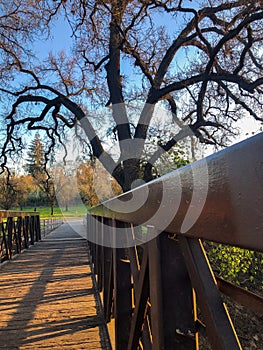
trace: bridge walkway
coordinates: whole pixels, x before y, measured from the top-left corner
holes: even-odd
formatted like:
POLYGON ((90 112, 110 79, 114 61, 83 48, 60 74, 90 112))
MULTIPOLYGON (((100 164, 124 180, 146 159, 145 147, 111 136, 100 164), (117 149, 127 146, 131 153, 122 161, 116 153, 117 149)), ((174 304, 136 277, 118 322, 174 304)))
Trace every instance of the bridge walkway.
POLYGON ((111 349, 106 326, 103 317, 98 293, 94 283, 94 277, 90 265, 86 240, 74 231, 76 227, 84 232, 84 227, 80 221, 72 221, 59 227, 40 242, 26 250, 16 258, 0 267, 0 349, 70 349, 111 349))

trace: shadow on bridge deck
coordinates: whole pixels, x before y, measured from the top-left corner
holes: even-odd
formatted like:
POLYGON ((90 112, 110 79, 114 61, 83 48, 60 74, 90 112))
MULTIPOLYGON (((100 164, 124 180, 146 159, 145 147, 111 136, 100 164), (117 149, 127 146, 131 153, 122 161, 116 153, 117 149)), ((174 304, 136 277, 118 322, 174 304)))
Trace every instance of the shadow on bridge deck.
POLYGON ((0 267, 0 349, 107 349, 111 349, 106 326, 101 312, 98 293, 94 286, 93 277, 90 266, 86 241, 73 230, 74 224, 81 228, 82 222, 75 221, 69 224, 64 224, 54 231, 39 243, 27 250, 14 260, 0 267))

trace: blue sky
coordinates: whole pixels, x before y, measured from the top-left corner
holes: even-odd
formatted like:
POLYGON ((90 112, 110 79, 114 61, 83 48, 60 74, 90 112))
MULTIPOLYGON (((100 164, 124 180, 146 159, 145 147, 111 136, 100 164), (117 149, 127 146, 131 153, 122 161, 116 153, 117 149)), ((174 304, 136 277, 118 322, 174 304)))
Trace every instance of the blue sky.
MULTIPOLYGON (((53 27, 51 39, 44 41, 36 41, 34 45, 38 56, 40 60, 45 58, 48 56, 49 52, 53 52, 55 54, 63 50, 69 53, 72 45, 71 34, 71 30, 68 23, 63 16, 59 16, 53 27)), ((240 136, 236 138, 237 139, 232 142, 235 143, 247 138, 253 134, 258 132, 260 127, 259 123, 254 120, 251 116, 250 118, 242 118, 236 125, 237 125, 243 130, 240 136)), ((136 84, 136 76, 132 72, 132 66, 125 61, 123 63, 123 73, 129 75, 129 82, 132 84, 136 84)), ((156 19, 160 25, 165 25, 168 29, 169 34, 173 34, 174 30, 174 26, 165 19, 161 15, 157 14, 156 19)), ((213 152, 211 150, 209 153, 213 152)))
POLYGON ((43 58, 47 57, 47 56, 50 51, 54 53, 55 53, 59 52, 63 50, 66 51, 70 51, 71 45, 72 45, 71 38, 71 30, 68 23, 67 22, 63 16, 60 16, 54 23, 52 31, 52 35, 50 39, 46 40, 43 40, 35 41, 34 45, 34 49, 35 48, 39 58, 43 58))

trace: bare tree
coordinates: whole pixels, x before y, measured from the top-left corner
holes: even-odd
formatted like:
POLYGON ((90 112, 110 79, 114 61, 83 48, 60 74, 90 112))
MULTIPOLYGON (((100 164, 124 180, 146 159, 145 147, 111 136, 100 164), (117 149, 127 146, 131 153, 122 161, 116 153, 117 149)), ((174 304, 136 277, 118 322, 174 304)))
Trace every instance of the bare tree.
POLYGON ((28 0, 10 2, 1 8, 1 50, 3 54, 1 82, 2 100, 8 101, 6 114, 1 166, 5 170, 8 156, 23 147, 22 130, 42 130, 49 141, 46 155, 47 159, 58 142, 63 144, 65 130, 80 125, 86 134, 91 153, 100 160, 108 171, 114 176, 125 191, 130 189, 132 182, 140 176, 143 152, 156 106, 161 104, 174 114, 170 122, 178 125, 179 132, 169 140, 159 141, 158 148, 145 165, 143 177, 145 181, 151 180, 154 163, 162 153, 169 151, 179 140, 190 134, 194 135, 203 143, 223 145, 233 130, 233 123, 245 114, 262 122, 262 78, 263 0, 250 2, 242 0, 221 1, 147 0, 85 0, 59 1, 43 0, 33 2, 28 0), (59 16, 67 20, 72 30, 74 44, 72 53, 68 54, 66 50, 58 55, 50 54, 46 62, 37 63, 28 47, 33 45, 29 42, 45 28, 45 35, 49 35, 53 23, 59 16), (120 156, 117 162, 103 146, 103 139, 96 125, 95 110, 104 105, 111 115, 112 131, 119 143, 120 156), (144 103, 136 119, 131 120, 127 106, 134 101, 144 103), (13 24, 18 22, 10 14, 18 12, 21 19, 20 27, 15 30, 13 24), (20 35, 23 44, 18 44, 20 35), (9 80, 14 75, 14 82, 9 80))

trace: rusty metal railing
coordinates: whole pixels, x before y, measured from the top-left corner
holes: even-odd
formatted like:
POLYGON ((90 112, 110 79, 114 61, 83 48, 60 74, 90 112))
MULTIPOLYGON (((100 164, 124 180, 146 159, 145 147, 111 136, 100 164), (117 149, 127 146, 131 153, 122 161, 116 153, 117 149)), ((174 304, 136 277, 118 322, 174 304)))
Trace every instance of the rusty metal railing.
POLYGON ((63 224, 63 218, 51 218, 47 219, 44 219, 40 220, 40 222, 41 236, 44 237, 57 228, 61 225, 63 224))
POLYGON ((20 253, 25 249, 37 242, 41 240, 40 221, 39 212, 32 212, 8 211, 2 210, 4 211, 0 211, 0 261, 3 262, 12 259, 13 256, 20 253))
POLYGON ((263 189, 263 133, 209 157, 204 160, 185 167, 104 203, 90 210, 87 219, 87 232, 92 260, 99 290, 102 294, 102 301, 105 319, 107 323, 114 319, 115 325, 115 350, 150 349, 178 349, 183 350, 198 349, 198 334, 205 332, 213 349, 224 350, 242 348, 231 320, 221 296, 221 292, 262 315, 263 311, 263 299, 259 296, 235 286, 214 276, 201 241, 207 240, 263 252, 263 213, 262 209, 263 189), (124 212, 123 207, 131 198, 138 198, 147 186, 148 195, 143 205, 138 209, 124 212), (197 181, 207 192, 205 196, 197 198, 195 190, 197 181), (174 212, 174 216, 166 222, 165 212, 169 213, 172 206, 177 208, 174 212), (161 210, 163 221, 156 220, 155 212, 161 210), (204 321, 200 322, 197 310, 200 311, 204 321), (162 196, 167 196, 169 200, 162 201, 162 196), (203 174, 208 174, 207 179, 202 178, 203 174), (176 206, 176 196, 180 199, 176 206), (206 186, 202 183, 208 179, 206 186))

